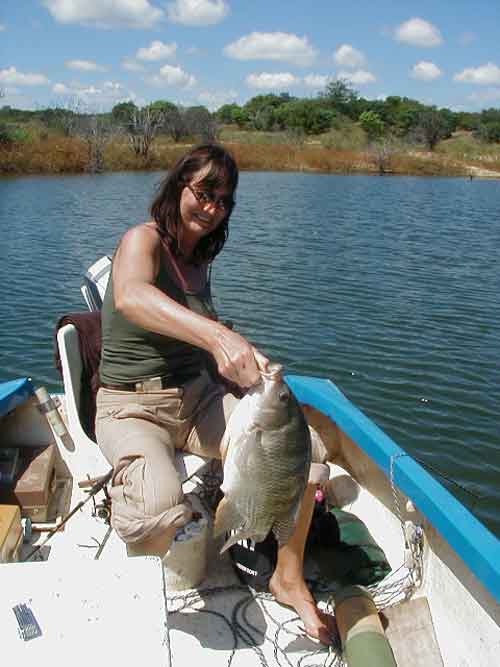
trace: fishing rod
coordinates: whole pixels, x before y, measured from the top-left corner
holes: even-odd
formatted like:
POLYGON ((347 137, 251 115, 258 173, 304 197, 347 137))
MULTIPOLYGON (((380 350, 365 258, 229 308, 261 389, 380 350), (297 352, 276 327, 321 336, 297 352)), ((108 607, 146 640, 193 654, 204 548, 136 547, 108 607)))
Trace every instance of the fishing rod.
POLYGON ((78 511, 92 498, 101 490, 102 490, 112 477, 113 469, 112 469, 103 477, 98 479, 91 487, 87 497, 76 505, 63 519, 56 527, 49 532, 43 542, 35 547, 21 562, 27 562, 37 553, 41 550, 41 549, 52 537, 56 533, 65 525, 74 514, 78 511))

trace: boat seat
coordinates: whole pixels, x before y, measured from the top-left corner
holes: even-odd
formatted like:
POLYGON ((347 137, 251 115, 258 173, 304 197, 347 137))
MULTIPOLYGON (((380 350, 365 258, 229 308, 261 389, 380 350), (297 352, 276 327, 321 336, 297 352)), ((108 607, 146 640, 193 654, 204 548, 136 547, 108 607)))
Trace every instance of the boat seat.
MULTIPOLYGON (((97 444, 86 434, 81 421, 80 409, 82 389, 81 384, 82 371, 83 367, 77 330, 73 324, 66 324, 58 330, 57 339, 62 369, 65 398, 65 408, 67 427, 74 445, 62 453, 72 473, 82 477, 87 475, 96 476, 106 474, 109 469, 109 465, 102 454, 97 444), (78 456, 73 455, 78 450, 78 456)), ((176 455, 175 465, 182 483, 198 472, 210 461, 193 454, 189 454, 179 451, 176 455)))
POLYGON ((92 313, 101 309, 111 269, 112 263, 111 258, 106 255, 98 260, 89 268, 84 277, 84 282, 80 289, 88 308, 92 313))

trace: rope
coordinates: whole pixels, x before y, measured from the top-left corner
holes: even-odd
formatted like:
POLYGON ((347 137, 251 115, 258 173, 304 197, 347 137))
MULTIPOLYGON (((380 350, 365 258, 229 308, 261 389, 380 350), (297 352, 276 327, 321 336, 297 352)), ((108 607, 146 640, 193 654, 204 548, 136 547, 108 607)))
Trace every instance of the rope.
POLYGON ((280 645, 280 640, 283 633, 297 638, 303 636, 286 627, 300 618, 296 616, 281 622, 273 617, 264 601, 275 600, 270 593, 258 593, 243 585, 229 585, 195 590, 168 596, 167 600, 170 607, 180 605, 174 609, 169 610, 169 615, 175 615, 193 607, 202 601, 221 595, 225 595, 233 593, 242 593, 243 597, 236 602, 229 618, 221 612, 209 609, 197 609, 203 612, 212 614, 225 622, 233 637, 233 645, 227 663, 227 667, 231 666, 236 650, 241 643, 252 649, 261 667, 271 667, 271 663, 266 657, 262 648, 257 645, 259 639, 272 645, 275 664, 279 667, 302 667, 303 661, 325 654, 325 659, 320 666, 308 662, 307 667, 343 667, 344 663, 339 654, 325 647, 305 652, 294 665, 284 649, 280 645), (252 603, 258 603, 265 616, 271 620, 276 626, 274 636, 270 636, 250 622, 247 615, 252 603))

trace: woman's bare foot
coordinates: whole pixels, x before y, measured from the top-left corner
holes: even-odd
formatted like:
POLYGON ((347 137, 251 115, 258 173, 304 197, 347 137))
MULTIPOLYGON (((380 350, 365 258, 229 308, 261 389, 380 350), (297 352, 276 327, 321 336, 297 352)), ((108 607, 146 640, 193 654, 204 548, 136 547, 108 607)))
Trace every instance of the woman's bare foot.
POLYGON ((320 641, 326 645, 331 645, 338 635, 338 631, 334 616, 319 610, 303 578, 295 579, 292 584, 288 584, 281 580, 278 573, 275 571, 269 583, 269 589, 276 600, 280 603, 293 608, 302 620, 306 634, 311 637, 320 641))

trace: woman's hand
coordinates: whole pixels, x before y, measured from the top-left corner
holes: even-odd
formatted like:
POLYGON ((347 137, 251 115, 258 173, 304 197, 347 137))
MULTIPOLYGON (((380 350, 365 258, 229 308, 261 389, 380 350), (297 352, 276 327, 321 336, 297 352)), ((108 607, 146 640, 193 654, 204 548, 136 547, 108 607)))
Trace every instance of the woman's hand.
POLYGON ((221 376, 243 388, 250 387, 261 380, 261 372, 267 372, 270 361, 243 337, 239 334, 223 326, 219 326, 215 340, 215 345, 211 351, 216 362, 218 371, 221 376))

